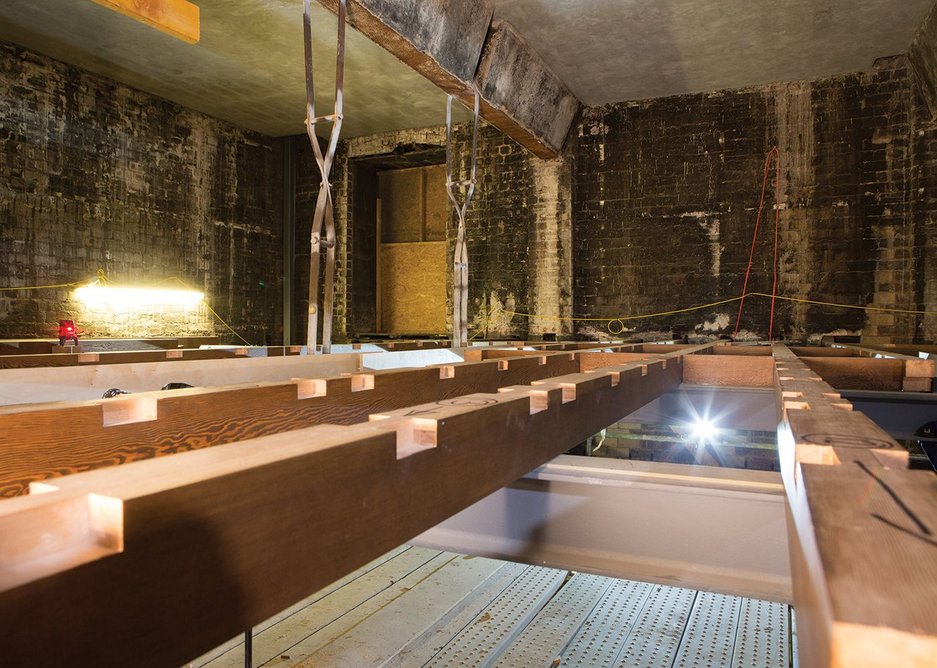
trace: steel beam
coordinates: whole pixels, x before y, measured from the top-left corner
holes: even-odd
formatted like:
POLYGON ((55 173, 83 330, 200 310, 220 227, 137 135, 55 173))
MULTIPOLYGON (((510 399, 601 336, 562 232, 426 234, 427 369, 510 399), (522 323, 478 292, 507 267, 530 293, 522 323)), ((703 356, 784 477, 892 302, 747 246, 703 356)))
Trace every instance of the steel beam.
POLYGON ((780 475, 775 473, 562 455, 417 537, 414 544, 459 552, 748 597, 786 602, 792 601, 783 488, 780 475))

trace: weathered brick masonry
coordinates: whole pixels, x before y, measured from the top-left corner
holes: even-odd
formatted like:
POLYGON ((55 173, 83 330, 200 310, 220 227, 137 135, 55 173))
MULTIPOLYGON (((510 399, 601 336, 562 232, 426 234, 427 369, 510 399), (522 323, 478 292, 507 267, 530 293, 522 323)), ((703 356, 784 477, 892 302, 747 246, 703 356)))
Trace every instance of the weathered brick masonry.
MULTIPOLYGON (((206 293, 209 303, 253 344, 280 340, 281 197, 282 181, 278 142, 9 44, 0 44, 0 285, 4 287, 90 280, 101 267, 114 283, 156 283, 176 276, 206 293)), ((0 293, 0 337, 51 336, 56 319, 76 312, 69 290, 0 293)), ((150 336, 219 332, 224 341, 231 337, 204 309, 194 316, 159 319, 144 314, 115 329, 100 321, 78 322, 84 334, 150 336)))
MULTIPOLYGON (((543 160, 535 157, 491 126, 483 125, 479 133, 477 169, 478 187, 467 217, 470 279, 469 314, 471 333, 487 330, 489 336, 537 336, 544 332, 570 333, 569 322, 557 318, 572 315, 570 159, 543 160), (504 312, 530 310, 543 317, 529 319, 504 312)), ((354 138, 341 142, 333 176, 338 241, 335 318, 335 337, 373 330, 373 294, 365 294, 362 299, 351 299, 368 282, 360 279, 361 272, 373 272, 373 240, 356 221, 355 209, 366 205, 367 198, 356 196, 356 178, 363 178, 357 162, 383 156, 389 159, 445 147, 444 126, 354 138)), ((297 162, 297 291, 296 308, 297 336, 304 341, 307 303, 309 228, 319 180, 308 141, 300 141, 297 162)), ((468 171, 470 128, 457 128, 455 151, 461 157, 463 177, 468 171)), ((450 256, 454 241, 454 227, 450 227, 450 256)))
MULTIPOLYGON (((933 179, 933 130, 920 132, 921 103, 913 88, 906 58, 882 59, 871 72, 818 80, 620 104, 586 110, 574 151, 573 236, 575 243, 575 311, 578 316, 613 316, 647 313, 714 301, 740 294, 750 247, 766 152, 776 144, 782 151, 779 294, 854 305, 937 310, 932 287, 935 260, 927 242, 933 219, 933 189, 914 184, 933 179)), ((839 330, 860 331, 869 340, 885 337, 908 339, 934 329, 934 318, 845 310, 802 304, 780 303, 775 330, 794 337, 839 330)), ((736 304, 652 320, 651 329, 679 328, 706 334, 725 331, 734 324, 736 304)), ((764 223, 759 236, 749 290, 770 292, 774 229, 772 173, 764 223)), ((768 301, 756 298, 747 304, 741 327, 764 336, 768 328, 768 301)))
MULTIPOLYGON (((479 136, 477 193, 469 214, 471 330, 493 336, 590 333, 604 330, 605 322, 570 324, 569 316, 604 318, 655 312, 735 296, 740 291, 750 245, 765 153, 776 144, 782 150, 779 293, 795 297, 896 308, 937 310, 937 129, 906 58, 883 59, 869 72, 818 80, 588 108, 563 158, 543 162, 486 125, 479 136), (531 320, 508 311, 537 314, 531 320)), ((0 46, 0 224, 0 280, 4 286, 83 281, 102 267, 116 283, 154 282, 176 276, 205 291, 215 308, 254 343, 280 340, 282 140, 261 136, 10 45, 0 46)), ((374 330, 375 237, 370 225, 374 170, 443 148, 445 128, 433 127, 343 140, 333 174, 338 235, 335 338, 374 330)), ((855 311, 781 302, 776 330, 791 336, 862 330, 866 338, 937 339, 937 317, 855 311)), ((306 137, 293 138, 297 150, 295 342, 305 338, 309 229, 319 180, 306 137)), ((0 293, 0 336, 49 336, 54 321, 69 312, 68 290, 0 293)), ((643 331, 680 329, 713 334, 732 330, 735 304, 629 324, 643 331)), ((768 293, 774 221, 770 195, 749 289, 768 293)), ((99 333, 149 335, 210 332, 216 326, 204 312, 187 320, 135 323, 143 330, 99 333)), ((767 327, 767 302, 756 298, 747 306, 742 328, 763 335, 767 327)), ((456 148, 466 167, 469 132, 459 127, 456 148)))
MULTIPOLYGON (((570 323, 556 317, 609 318, 650 313, 734 297, 740 293, 750 249, 766 152, 777 144, 782 154, 778 293, 795 298, 903 309, 937 309, 934 245, 934 132, 905 57, 881 59, 870 72, 816 80, 588 108, 565 157, 545 162, 533 158, 489 126, 480 135, 478 169, 479 189, 469 214, 470 314, 474 331, 487 329, 490 336, 535 336, 548 331, 589 335, 605 331, 605 321, 570 323), (542 317, 527 319, 504 311, 530 312, 542 317)), ((367 280, 359 280, 374 252, 359 225, 344 231, 366 198, 355 196, 355 174, 347 166, 363 156, 402 154, 414 147, 443 146, 442 127, 355 138, 342 142, 334 176, 339 247, 335 333, 368 331, 370 294, 356 300, 367 280)), ((774 331, 791 337, 861 331, 866 340, 934 338, 935 318, 854 310, 779 301, 774 331)), ((700 311, 627 323, 639 331, 676 329, 699 334, 721 334, 733 330, 737 303, 700 311)), ((764 220, 759 234, 749 291, 771 292, 774 227, 772 171, 764 220)), ((318 179, 305 146, 297 192, 299 226, 310 216, 318 179)), ((741 328, 751 336, 767 334, 769 301, 752 297, 746 305, 741 328)), ((463 127, 458 134, 458 151, 464 156, 468 138, 463 127)), ((305 323, 305 301, 297 299, 297 320, 305 323)), ((299 253, 308 238, 308 226, 299 237, 299 253)), ((296 282, 302 296, 307 278, 303 274, 296 282)), ((296 262, 302 273, 308 254, 296 262)))

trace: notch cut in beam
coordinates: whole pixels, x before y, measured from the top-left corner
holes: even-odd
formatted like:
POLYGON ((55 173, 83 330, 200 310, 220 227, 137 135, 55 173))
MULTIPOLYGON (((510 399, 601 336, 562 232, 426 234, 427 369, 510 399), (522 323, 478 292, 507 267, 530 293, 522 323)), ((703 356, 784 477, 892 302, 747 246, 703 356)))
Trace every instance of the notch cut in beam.
MULTIPOLYGON (((546 388, 546 408, 531 415, 531 386, 518 386, 509 392, 475 394, 388 412, 385 419, 347 426, 327 425, 59 478, 53 492, 0 502, 0 572, 19 571, 18 584, 0 594, 0 654, 11 666, 36 660, 35 647, 44 647, 39 665, 96 665, 133 663, 138 666, 179 665, 279 611, 513 481, 611 423, 681 384, 681 365, 651 361, 645 374, 634 364, 557 377, 558 385, 574 384, 577 399, 563 404, 561 387, 546 388), (71 498, 103 493, 121 503, 124 551, 50 574, 24 562, 11 550, 24 530, 36 528, 33 515, 71 498), (108 629, 108 643, 98 643, 89 628, 108 629), (41 619, 22 613, 30 606, 44 611, 41 619), (611 384, 611 372, 618 374, 619 385, 611 384)), ((62 551, 55 548, 39 556, 52 560, 62 551)))
POLYGON ((920 667, 937 665, 937 625, 932 583, 937 582, 937 562, 933 559, 937 518, 933 497, 935 488, 932 472, 908 470, 908 452, 848 402, 807 366, 812 358, 800 359, 784 345, 774 345, 777 400, 781 416, 778 437, 779 460, 788 502, 789 541, 795 606, 798 614, 798 647, 802 665, 871 668, 886 665, 920 667))
POLYGON ((200 39, 200 8, 187 0, 92 0, 98 4, 141 22, 149 26, 190 44, 198 43, 200 39))

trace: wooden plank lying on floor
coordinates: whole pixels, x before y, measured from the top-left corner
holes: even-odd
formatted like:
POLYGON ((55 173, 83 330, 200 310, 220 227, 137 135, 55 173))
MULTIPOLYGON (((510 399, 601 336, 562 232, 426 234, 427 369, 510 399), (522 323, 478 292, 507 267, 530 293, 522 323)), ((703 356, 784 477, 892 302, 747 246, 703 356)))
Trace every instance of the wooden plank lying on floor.
POLYGON ((895 353, 920 358, 920 355, 937 356, 937 345, 921 343, 922 344, 878 344, 874 345, 866 344, 862 345, 861 348, 869 351, 879 352, 885 354, 891 354, 895 353))
POLYGON ((778 439, 781 468, 789 503, 789 540, 800 655, 804 665, 860 668, 890 665, 922 668, 937 665, 937 596, 933 596, 937 575, 937 503, 937 481, 932 472, 908 470, 908 452, 813 373, 806 363, 784 346, 776 345, 775 352, 778 401, 784 415, 778 439))
MULTIPOLYGON (((256 638, 274 626, 313 605, 360 578, 380 578, 382 582, 393 582, 412 568, 411 557, 419 554, 423 564, 434 556, 434 552, 413 553, 399 559, 397 558, 412 549, 406 544, 394 549, 334 582, 299 602, 257 625, 252 628, 252 638, 256 638)), ((232 663, 244 664, 237 660, 243 658, 244 635, 240 634, 226 643, 195 659, 186 664, 186 668, 192 668, 220 660, 223 664, 232 663)))
POLYGON ((537 385, 502 388, 497 394, 477 394, 375 415, 370 423, 347 426, 326 425, 69 476, 35 487, 36 494, 0 502, 0 626, 0 654, 13 665, 112 664, 156 665, 179 664, 215 646, 475 502, 681 383, 681 352, 670 357, 538 381, 537 385), (107 629, 108 643, 101 643, 90 629, 107 629), (42 617, 22 614, 25 609, 42 609, 42 617))
POLYGON ((687 356, 684 368, 684 383, 714 386, 741 387, 774 387, 774 365, 771 356, 728 355, 720 354, 725 346, 720 346, 714 349, 714 354, 687 356))
MULTIPOLYGON (((320 650, 336 642, 370 618, 429 580, 439 588, 446 576, 456 573, 461 557, 451 553, 437 552, 413 548, 393 561, 402 560, 411 553, 425 556, 418 562, 413 561, 406 569, 399 569, 391 576, 387 568, 377 569, 366 576, 355 580, 312 605, 306 607, 258 635, 254 643, 254 657, 258 666, 285 654, 302 657, 306 660, 320 650)), ((236 656, 230 656, 224 661, 217 661, 207 665, 216 668, 241 665, 236 656)), ((445 591, 439 593, 444 600, 445 591)), ((352 661, 350 665, 363 665, 352 661)), ((313 665, 322 665, 316 660, 313 665)))
MULTIPOLYGON (((909 389, 909 383, 917 379, 906 374, 916 374, 929 384, 933 374, 934 362, 925 360, 876 359, 844 356, 826 358, 814 356, 807 356, 802 359, 807 366, 835 388, 845 390, 901 391, 909 389)), ((685 359, 684 383, 712 386, 774 387, 774 362, 771 356, 726 354, 733 346, 717 345, 711 348, 711 354, 689 355, 685 359)), ((652 353, 632 352, 582 352, 580 356, 582 369, 596 368, 604 365, 642 359, 653 359, 652 353)), ((524 355, 516 351, 500 351, 507 354, 524 355)), ((653 346, 642 346, 647 350, 653 350, 653 346)))
POLYGON ((799 357, 859 357, 857 352, 848 348, 820 346, 793 346, 789 349, 799 357))
POLYGON ((298 638, 279 631, 271 652, 260 656, 278 656, 277 647, 284 647, 283 638, 291 642, 287 646, 309 666, 376 666, 392 656, 412 638, 425 632, 455 608, 471 599, 476 590, 508 565, 495 560, 444 553, 439 559, 393 583, 381 596, 375 596, 319 631, 310 635, 308 627, 299 629, 298 638))
POLYGON ((94 401, 6 407, 0 409, 0 496, 14 496, 25 493, 29 483, 84 471, 328 423, 351 424, 368 420, 368 414, 480 392, 496 392, 500 387, 578 372, 580 363, 565 352, 533 358, 371 372, 318 379, 298 379, 287 383, 151 392, 94 401))
POLYGON ((99 4, 139 21, 179 39, 191 44, 197 43, 200 38, 200 13, 197 5, 187 0, 93 0, 99 4))

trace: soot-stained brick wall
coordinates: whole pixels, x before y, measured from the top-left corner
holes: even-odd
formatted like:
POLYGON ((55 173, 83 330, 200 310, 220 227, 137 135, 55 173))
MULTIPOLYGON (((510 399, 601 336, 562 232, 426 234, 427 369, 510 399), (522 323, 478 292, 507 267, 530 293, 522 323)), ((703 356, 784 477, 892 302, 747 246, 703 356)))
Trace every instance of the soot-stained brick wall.
MULTIPOLYGON (((469 259, 469 307, 470 335, 536 337, 545 332, 570 333, 568 320, 572 307, 571 264, 571 160, 567 157, 543 162, 492 127, 484 124, 479 131, 477 158, 477 190, 467 215, 469 259), (513 312, 534 312, 540 317, 528 319, 513 312)), ((445 128, 441 126, 347 139, 340 143, 333 175, 336 228, 338 237, 334 339, 372 330, 374 302, 368 287, 373 268, 374 238, 361 221, 368 215, 369 198, 361 192, 362 164, 388 165, 395 160, 407 165, 407 156, 431 152, 445 146, 445 128)), ((319 179, 308 142, 302 142, 297 161, 297 203, 296 318, 299 337, 306 337, 309 230, 319 179)), ((460 161, 463 178, 467 176, 471 128, 460 126, 456 129, 454 150, 460 161)), ((454 249, 455 227, 449 226, 449 257, 454 249)))
MULTIPOLYGON (((69 283, 90 280, 102 268, 114 284, 174 284, 177 277, 205 294, 212 307, 253 344, 281 341, 280 297, 282 178, 279 142, 14 46, 0 42, 0 287, 69 283)), ((56 319, 81 313, 70 299, 70 289, 0 293, 0 337, 52 336, 56 319)), ((92 318, 76 323, 85 335, 157 336, 218 333, 224 341, 233 338, 203 307, 197 314, 166 317, 146 312, 120 322, 102 322, 92 318)))
MULTIPOLYGON (((881 59, 870 72, 817 80, 626 103, 585 110, 575 147, 573 210, 575 313, 582 317, 611 317, 661 312, 740 295, 751 246, 766 154, 775 145, 782 151, 778 293, 795 298, 903 309, 935 308, 933 295, 922 301, 922 206, 917 220, 912 214, 913 148, 933 148, 931 133, 914 137, 915 95, 906 58, 881 59)), ((861 330, 868 340, 891 337, 908 338, 921 329, 924 318, 783 302, 777 306, 775 332, 790 336, 861 330)), ((732 303, 698 311, 625 324, 640 330, 676 328, 702 334, 732 331, 738 306, 732 303)), ((774 234, 774 174, 772 170, 748 291, 771 293, 774 234)), ((769 300, 750 298, 740 323, 743 331, 764 336, 768 329, 769 300)), ((933 177, 925 155, 916 162, 919 181, 933 177)))
MULTIPOLYGON (((918 90, 912 110, 912 123, 914 130, 912 139, 911 200, 914 240, 914 264, 916 268, 915 285, 917 302, 929 311, 937 311, 937 123, 923 97, 922 92, 918 90)), ((922 341, 937 341, 937 316, 926 316, 917 319, 915 338, 922 341)))

